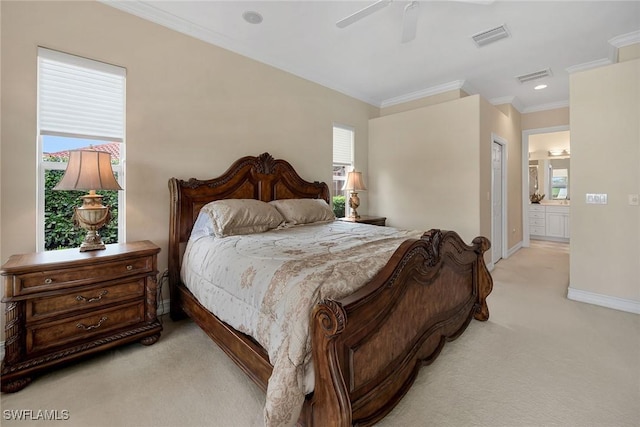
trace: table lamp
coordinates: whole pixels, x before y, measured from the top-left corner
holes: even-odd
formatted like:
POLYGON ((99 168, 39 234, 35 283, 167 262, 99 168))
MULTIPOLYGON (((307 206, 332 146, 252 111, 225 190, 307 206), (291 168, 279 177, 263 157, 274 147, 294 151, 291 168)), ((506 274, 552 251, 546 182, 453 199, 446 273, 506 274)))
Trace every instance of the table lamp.
POLYGON ((102 195, 96 194, 96 190, 122 190, 114 175, 111 163, 111 157, 108 152, 88 150, 70 150, 69 155, 69 161, 63 177, 53 190, 84 190, 90 192, 86 195, 81 197, 84 205, 74 208, 73 220, 76 225, 87 230, 85 238, 80 247, 80 252, 105 249, 105 245, 98 231, 111 220, 110 208, 102 204, 102 195))
POLYGON ((360 204, 360 200, 358 196, 358 191, 363 191, 367 190, 363 180, 361 172, 356 172, 355 170, 348 173, 347 180, 342 190, 346 190, 350 191, 349 206, 351 208, 351 212, 349 218, 360 218, 360 216, 357 212, 357 208, 358 208, 360 204))

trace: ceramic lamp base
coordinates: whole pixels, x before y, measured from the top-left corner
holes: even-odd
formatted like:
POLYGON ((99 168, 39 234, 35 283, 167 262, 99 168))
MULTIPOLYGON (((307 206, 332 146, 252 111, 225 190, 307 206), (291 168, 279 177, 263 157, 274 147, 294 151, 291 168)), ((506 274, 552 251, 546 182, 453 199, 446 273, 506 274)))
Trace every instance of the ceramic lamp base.
POLYGON ((105 249, 105 245, 97 231, 110 221, 111 217, 109 207, 102 205, 102 196, 91 192, 90 194, 82 197, 83 201, 83 206, 75 208, 74 219, 76 225, 88 231, 80 247, 80 252, 105 249))

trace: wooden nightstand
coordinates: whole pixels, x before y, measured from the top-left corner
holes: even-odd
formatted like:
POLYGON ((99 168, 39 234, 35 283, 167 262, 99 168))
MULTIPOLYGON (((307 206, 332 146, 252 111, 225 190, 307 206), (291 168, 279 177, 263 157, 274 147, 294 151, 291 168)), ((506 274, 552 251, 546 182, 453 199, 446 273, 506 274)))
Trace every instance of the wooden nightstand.
POLYGON ((381 226, 385 226, 386 217, 369 216, 365 215, 361 215, 360 218, 350 218, 348 217, 338 218, 338 220, 348 222, 352 222, 368 224, 381 226))
POLYGON ((16 392, 29 384, 34 374, 81 357, 134 341, 150 346, 158 340, 162 328, 156 315, 157 257, 160 249, 149 240, 129 243, 106 245, 106 249, 84 252, 74 249, 14 255, 2 267, 1 273, 6 295, 2 300, 5 305, 5 355, 1 369, 2 392, 16 392))

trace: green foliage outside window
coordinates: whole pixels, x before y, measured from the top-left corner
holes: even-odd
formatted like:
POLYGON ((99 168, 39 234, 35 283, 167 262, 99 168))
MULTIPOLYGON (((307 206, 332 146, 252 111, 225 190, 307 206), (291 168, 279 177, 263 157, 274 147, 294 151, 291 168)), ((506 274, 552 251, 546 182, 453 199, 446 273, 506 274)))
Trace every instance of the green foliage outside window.
MULTIPOLYGON (((45 250, 52 250, 68 248, 78 248, 86 236, 86 230, 75 226, 73 222, 74 207, 83 205, 80 197, 88 193, 81 191, 71 191, 53 190, 54 186, 58 183, 64 174, 64 170, 45 170, 45 177, 45 250)), ((118 242, 118 191, 97 191, 97 194, 103 195, 103 204, 111 207, 111 221, 102 228, 99 232, 105 244, 118 242)))
POLYGON ((345 216, 345 196, 339 195, 341 196, 333 196, 332 200, 333 204, 333 210, 334 214, 337 218, 341 218, 345 216))

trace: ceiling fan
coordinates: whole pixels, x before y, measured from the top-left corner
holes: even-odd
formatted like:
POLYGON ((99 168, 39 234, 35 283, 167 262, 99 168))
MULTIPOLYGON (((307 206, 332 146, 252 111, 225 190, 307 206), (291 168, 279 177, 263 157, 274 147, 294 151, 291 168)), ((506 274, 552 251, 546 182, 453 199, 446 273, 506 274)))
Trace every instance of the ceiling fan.
MULTIPOLYGON (((401 42, 404 43, 408 42, 414 39, 416 35, 417 27, 419 3, 418 1, 412 1, 405 6, 404 10, 401 42)), ((343 28, 356 22, 384 8, 390 4, 393 0, 379 0, 366 7, 338 21, 335 25, 339 28, 343 28)))
MULTIPOLYGON (((419 9, 419 1, 410 1, 404 8, 401 42, 406 43, 412 40, 416 37, 419 9)), ((335 25, 339 28, 343 28, 356 22, 388 6, 394 0, 377 0, 377 1, 338 21, 335 25)), ((455 0, 467 3, 489 4, 495 0, 455 0)))

